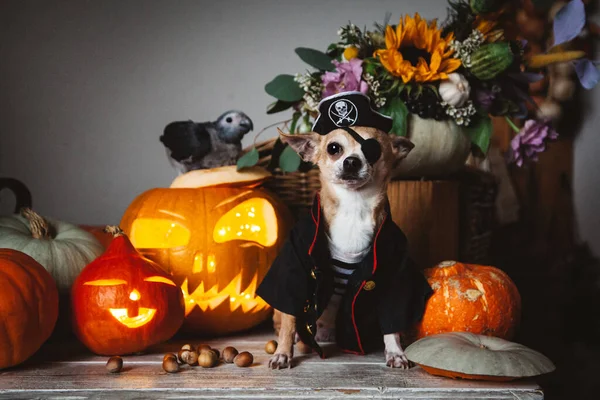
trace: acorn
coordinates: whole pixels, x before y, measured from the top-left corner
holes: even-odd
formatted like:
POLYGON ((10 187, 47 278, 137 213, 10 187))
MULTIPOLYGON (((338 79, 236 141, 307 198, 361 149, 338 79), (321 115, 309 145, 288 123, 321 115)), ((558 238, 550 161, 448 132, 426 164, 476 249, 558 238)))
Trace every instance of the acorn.
POLYGON ((268 354, 274 354, 277 348, 278 344, 275 340, 270 340, 272 341, 267 342, 265 346, 265 352, 268 354))
POLYGON ((123 366, 123 359, 119 356, 113 356, 108 359, 108 360, 106 364, 106 369, 111 373, 117 373, 121 371, 123 366))
POLYGON ((218 358, 215 352, 211 350, 203 350, 198 357, 198 365, 199 365, 204 368, 211 368, 215 366, 218 362, 218 358))
POLYGON ((245 351, 240 353, 234 358, 234 363, 239 367, 247 367, 253 364, 253 356, 250 352, 245 351))
POLYGON ((476 14, 484 14, 494 12, 499 10, 503 3, 503 0, 470 0, 469 2, 472 11, 476 14))
POLYGON ((169 373, 175 373, 179 371, 179 365, 176 359, 172 357, 165 357, 163 360, 162 366, 163 370, 169 373))
POLYGON ((471 62, 469 70, 474 76, 481 80, 490 80, 506 70, 513 62, 515 54, 512 43, 504 42, 500 42, 496 43, 491 43, 481 46, 479 49, 475 50, 471 56, 471 62))
POLYGON ((238 354, 238 350, 233 347, 229 346, 223 349, 223 359, 225 363, 233 363, 234 359, 238 354))

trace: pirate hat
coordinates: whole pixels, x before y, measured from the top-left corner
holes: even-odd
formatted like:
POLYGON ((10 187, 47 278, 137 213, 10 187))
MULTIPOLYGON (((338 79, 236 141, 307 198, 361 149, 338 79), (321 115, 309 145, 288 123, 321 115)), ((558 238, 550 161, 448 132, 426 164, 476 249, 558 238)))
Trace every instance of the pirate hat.
POLYGON ((321 135, 325 135, 336 129, 343 129, 349 133, 355 140, 361 144, 361 149, 366 159, 370 164, 374 164, 381 156, 381 147, 378 141, 374 139, 368 139, 366 140, 350 127, 357 126, 372 127, 387 132, 391 130, 393 122, 391 118, 383 115, 377 112, 371 108, 369 97, 360 92, 354 91, 350 92, 344 92, 327 97, 319 103, 319 114, 313 126, 313 131, 321 135))
POLYGON ((390 132, 393 123, 392 118, 382 115, 371 108, 369 97, 362 93, 357 91, 339 93, 325 98, 318 104, 319 114, 313 126, 313 131, 322 135, 326 135, 331 131, 339 128, 355 126, 361 126, 377 128, 385 132, 390 132))

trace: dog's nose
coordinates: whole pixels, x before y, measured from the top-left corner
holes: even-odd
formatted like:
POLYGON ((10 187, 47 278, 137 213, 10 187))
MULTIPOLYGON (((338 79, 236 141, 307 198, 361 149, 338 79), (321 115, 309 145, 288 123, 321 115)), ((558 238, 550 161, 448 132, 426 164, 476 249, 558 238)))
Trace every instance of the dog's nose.
POLYGON ((359 171, 360 170, 362 166, 362 162, 359 158, 354 156, 350 156, 345 159, 343 163, 344 171, 351 173, 355 173, 359 171))

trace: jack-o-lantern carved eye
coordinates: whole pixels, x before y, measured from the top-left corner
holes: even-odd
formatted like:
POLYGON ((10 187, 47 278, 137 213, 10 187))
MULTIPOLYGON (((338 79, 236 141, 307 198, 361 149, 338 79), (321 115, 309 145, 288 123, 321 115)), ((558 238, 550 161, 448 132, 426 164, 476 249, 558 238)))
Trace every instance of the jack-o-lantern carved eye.
POLYGON ((84 285, 93 286, 111 286, 124 285, 128 283, 124 280, 118 279, 102 279, 98 280, 90 281, 84 283, 84 285))
POLYGON ((254 242, 266 247, 273 246, 277 240, 277 219, 274 207, 269 201, 263 198, 252 198, 236 206, 221 217, 215 226, 213 234, 214 241, 218 243, 222 243, 234 240, 242 240, 254 242))
POLYGON ((144 281, 150 282, 154 282, 163 283, 173 286, 177 286, 174 282, 169 279, 162 276, 150 276, 152 277, 145 278, 144 281))
POLYGON ((189 229, 178 223, 168 219, 152 218, 139 218, 134 221, 131 228, 131 233, 129 237, 134 247, 139 248, 168 249, 182 246, 186 246, 189 242, 191 234, 189 229))

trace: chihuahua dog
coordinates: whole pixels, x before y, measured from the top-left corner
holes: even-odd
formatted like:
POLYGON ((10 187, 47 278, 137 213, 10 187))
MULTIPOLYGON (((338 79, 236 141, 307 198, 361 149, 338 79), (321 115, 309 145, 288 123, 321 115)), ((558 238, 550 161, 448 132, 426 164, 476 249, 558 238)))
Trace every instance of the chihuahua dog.
POLYGON ((408 368, 408 362, 400 343, 400 332, 410 329, 423 315, 426 300, 431 294, 431 289, 424 277, 412 264, 408 256, 406 236, 392 220, 386 190, 393 170, 411 151, 413 145, 408 139, 387 133, 392 129, 392 119, 372 110, 368 96, 359 92, 346 92, 327 97, 319 103, 319 113, 311 134, 285 135, 280 131, 281 139, 295 150, 303 160, 317 165, 320 169, 321 191, 315 198, 310 214, 298 220, 256 292, 277 311, 274 318, 275 326, 279 325, 279 346, 268 364, 273 370, 292 366, 294 339, 323 355, 319 342, 335 342, 345 351, 362 355, 384 345, 386 365, 396 368, 408 368))
MULTIPOLYGON (((360 144, 343 129, 337 129, 324 136, 315 133, 304 135, 281 135, 281 139, 292 147, 304 160, 319 165, 321 182, 320 202, 331 255, 347 266, 361 260, 370 249, 375 233, 376 227, 382 223, 387 203, 387 188, 393 168, 407 156, 414 145, 407 139, 369 127, 355 127, 355 131, 365 139, 375 139, 381 144, 381 157, 373 165, 369 164, 362 153, 360 144)), ((335 272, 335 289, 326 308, 317 322, 316 340, 326 342, 335 340, 335 321, 347 281, 348 268, 332 265, 335 272)), ((280 313, 279 346, 268 364, 272 368, 290 367, 293 354, 293 347, 296 330, 296 318, 290 314, 280 313)), ((408 362, 401 346, 399 332, 384 335, 386 365, 399 368, 408 368, 408 362)))

